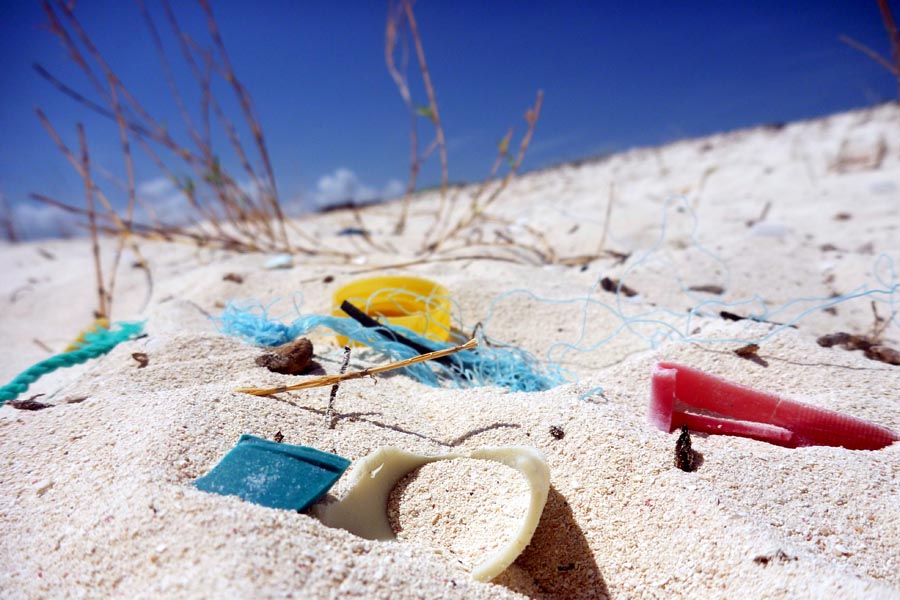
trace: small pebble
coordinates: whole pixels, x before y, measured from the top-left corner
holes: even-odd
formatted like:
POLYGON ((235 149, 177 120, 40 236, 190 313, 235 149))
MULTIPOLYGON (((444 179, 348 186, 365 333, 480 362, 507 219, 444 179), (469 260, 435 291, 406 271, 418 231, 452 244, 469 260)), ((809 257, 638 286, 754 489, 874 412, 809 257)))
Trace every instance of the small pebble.
POLYGON ((52 480, 48 479, 44 479, 34 484, 34 488, 35 492, 39 495, 43 495, 49 488, 53 486, 52 480))

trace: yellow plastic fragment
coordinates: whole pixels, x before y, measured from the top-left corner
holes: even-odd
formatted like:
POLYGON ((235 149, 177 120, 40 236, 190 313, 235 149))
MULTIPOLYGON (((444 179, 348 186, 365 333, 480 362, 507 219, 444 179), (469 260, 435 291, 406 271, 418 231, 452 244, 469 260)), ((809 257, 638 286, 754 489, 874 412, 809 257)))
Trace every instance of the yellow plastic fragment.
MULTIPOLYGON (((348 317, 340 308, 341 303, 346 300, 370 316, 387 324, 400 325, 435 341, 445 342, 450 338, 451 309, 449 293, 444 287, 437 283, 426 279, 406 276, 381 276, 356 280, 338 289, 334 294, 332 316, 348 317)), ((346 345, 348 340, 342 336, 338 336, 338 344, 346 345)))

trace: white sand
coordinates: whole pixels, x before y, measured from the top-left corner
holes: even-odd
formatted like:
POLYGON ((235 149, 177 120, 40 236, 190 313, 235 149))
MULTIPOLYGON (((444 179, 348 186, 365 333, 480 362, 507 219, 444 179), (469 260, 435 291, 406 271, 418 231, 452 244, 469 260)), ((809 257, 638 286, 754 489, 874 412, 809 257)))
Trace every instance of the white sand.
POLYGON ((468 570, 509 543, 521 527, 529 509, 530 495, 527 479, 520 473, 508 466, 492 461, 461 458, 424 465, 401 479, 390 494, 387 507, 391 525, 399 540, 414 542, 428 546, 447 549, 468 570))
MULTIPOLYGON (((480 260, 430 263, 399 271, 437 279, 451 291, 467 330, 485 319, 488 333, 544 357, 554 343, 577 344, 584 352, 551 351, 580 380, 539 394, 507 393, 499 389, 435 390, 402 376, 348 382, 340 388, 336 429, 324 426, 327 387, 268 399, 235 394, 235 386, 280 384, 290 379, 255 366, 256 348, 219 334, 202 311, 217 314, 227 299, 283 300, 302 290, 304 312, 329 312, 331 293, 366 268, 414 259, 420 231, 427 226, 437 198, 428 194, 413 206, 412 232, 402 239, 389 236, 397 205, 377 206, 363 213, 368 227, 398 251, 380 254, 358 239, 334 235, 354 220, 343 212, 316 218, 309 224, 325 243, 358 250, 360 264, 334 265, 320 259, 283 271, 264 271, 264 257, 144 243, 156 280, 149 306, 141 312, 146 288, 139 271, 123 270, 115 318, 147 318, 147 338, 121 345, 104 358, 44 378, 29 391, 56 406, 36 413, 0 408, 0 597, 513 598, 519 597, 884 598, 900 595, 900 444, 872 453, 817 447, 792 450, 734 436, 693 437, 704 463, 692 474, 671 466, 675 438, 645 424, 650 368, 659 359, 679 361, 741 383, 900 429, 900 368, 868 360, 858 352, 820 348, 816 336, 837 331, 868 333, 873 318, 868 297, 816 312, 759 344, 767 368, 732 354, 742 341, 765 336, 775 325, 721 320, 716 307, 689 322, 677 314, 715 295, 683 292, 686 286, 719 285, 730 303, 758 294, 772 310, 797 297, 845 294, 897 284, 880 254, 900 265, 900 109, 895 104, 774 129, 760 128, 616 155, 600 162, 564 166, 522 177, 503 195, 495 211, 519 223, 500 232, 524 241, 526 225, 541 229, 560 256, 591 254, 599 246, 610 182, 617 186, 607 246, 633 254, 623 266, 612 259, 594 260, 586 269, 480 260), (551 470, 551 497, 532 543, 511 569, 491 584, 474 583, 456 557, 436 544, 365 541, 309 517, 197 491, 189 483, 212 468, 244 432, 270 438, 280 430, 286 443, 308 445, 356 459, 386 444, 425 454, 490 445, 532 445, 544 452, 551 470), (641 294, 616 306, 616 296, 597 289, 593 304, 539 301, 515 289, 558 301, 584 297, 602 276, 620 277, 641 294), (638 260, 659 241, 665 197, 683 192, 699 218, 694 238, 689 214, 670 205, 665 236, 643 263, 638 260), (654 321, 625 330, 612 308, 627 316, 654 310, 654 321), (661 320, 702 342, 665 341, 661 320), (130 353, 146 352, 150 365, 140 370, 130 353), (747 227, 771 203, 764 226, 747 227), (244 276, 243 285, 221 279, 230 271, 244 276), (565 431, 561 440, 549 433, 552 425, 565 431), (599 385, 604 393, 581 396, 599 385)), ((0 381, 49 355, 34 338, 58 351, 89 321, 93 298, 89 246, 83 241, 56 241, 3 248, 0 254, 0 381)), ((313 336, 319 363, 334 373, 342 354, 326 334, 313 336)), ((512 256, 514 248, 469 246, 459 253, 512 256)), ((794 305, 770 318, 787 322, 806 308, 794 305)), ((900 346, 900 328, 895 323, 883 334, 887 343, 900 346)), ((351 369, 378 357, 356 351, 351 369)), ((756 304, 729 309, 743 315, 759 309, 756 304)), ((492 225, 482 230, 483 240, 497 240, 492 225)), ((331 492, 338 497, 346 490, 343 479, 331 492)))

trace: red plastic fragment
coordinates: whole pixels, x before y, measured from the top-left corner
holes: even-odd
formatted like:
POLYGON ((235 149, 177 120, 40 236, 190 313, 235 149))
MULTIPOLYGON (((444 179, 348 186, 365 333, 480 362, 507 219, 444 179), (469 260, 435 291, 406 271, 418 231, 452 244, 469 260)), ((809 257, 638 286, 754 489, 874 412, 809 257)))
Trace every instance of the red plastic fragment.
POLYGON ((647 419, 660 430, 671 432, 685 424, 693 431, 747 437, 791 448, 806 446, 838 446, 855 450, 874 450, 881 449, 900 439, 898 434, 887 428, 829 410, 790 400, 721 379, 690 367, 667 362, 659 362, 654 367, 651 379, 651 397, 647 419))

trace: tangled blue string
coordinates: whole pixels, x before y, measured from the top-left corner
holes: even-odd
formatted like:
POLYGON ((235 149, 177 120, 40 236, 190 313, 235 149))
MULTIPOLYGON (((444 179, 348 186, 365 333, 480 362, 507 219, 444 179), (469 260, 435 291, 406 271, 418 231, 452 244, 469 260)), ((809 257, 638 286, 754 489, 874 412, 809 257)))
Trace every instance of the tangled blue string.
POLYGON ((13 400, 26 391, 30 385, 45 375, 63 367, 70 367, 105 354, 112 350, 118 344, 141 334, 143 329, 143 322, 118 322, 116 330, 100 328, 85 334, 85 342, 74 350, 52 356, 30 367, 16 377, 8 384, 0 388, 0 407, 7 401, 13 400))
MULTIPOLYGON (((511 346, 497 347, 479 331, 479 348, 449 356, 445 364, 435 362, 415 364, 405 368, 406 374, 423 383, 435 387, 445 383, 458 387, 499 386, 509 390, 529 392, 547 390, 565 381, 561 378, 546 372, 538 360, 523 350, 511 346)), ((265 307, 255 304, 243 307, 230 301, 216 323, 223 333, 257 345, 276 346, 289 342, 319 327, 323 327, 371 348, 395 361, 406 359, 418 355, 417 351, 399 342, 389 339, 349 318, 321 315, 301 315, 288 325, 270 317, 265 307)), ((446 348, 404 327, 392 325, 391 329, 413 341, 437 349, 446 348)))
MULTIPOLYGON (((578 380, 577 376, 562 366, 576 354, 590 354, 619 336, 630 335, 643 341, 648 348, 656 348, 668 341, 709 344, 761 343, 796 325, 814 313, 840 305, 863 299, 886 306, 888 325, 900 326, 900 281, 891 255, 882 254, 876 258, 872 270, 874 282, 861 284, 846 294, 833 296, 813 296, 796 298, 773 307, 760 294, 730 302, 719 299, 709 299, 691 289, 685 280, 677 263, 666 252, 666 238, 672 215, 682 215, 689 223, 690 241, 688 248, 695 258, 709 261, 708 271, 718 274, 715 281, 725 290, 730 284, 731 275, 727 264, 699 241, 697 217, 684 196, 671 196, 664 201, 658 236, 649 249, 636 252, 630 257, 612 296, 600 291, 603 272, 582 297, 554 298, 542 297, 527 289, 510 290, 494 299, 483 322, 487 328, 493 314, 504 310, 503 302, 516 298, 541 303, 569 306, 580 312, 575 339, 554 341, 549 344, 545 359, 548 370, 569 380, 578 380), (665 277, 693 306, 683 312, 649 304, 646 299, 636 302, 623 293, 625 281, 651 265, 657 266, 654 277, 665 277), (735 310, 743 315, 745 330, 760 322, 769 323, 770 329, 762 335, 755 327, 750 334, 731 337, 709 337, 696 334, 699 318, 719 318, 722 310, 735 310), (604 311, 611 319, 612 327, 601 331, 594 323, 598 311, 604 311)), ((517 310, 529 310, 518 305, 517 310)))
MULTIPOLYGON (((493 299, 478 331, 481 347, 475 351, 457 354, 451 367, 417 365, 407 370, 410 375, 432 386, 447 381, 459 387, 501 385, 515 391, 537 391, 580 379, 566 364, 585 363, 593 352, 620 336, 637 338, 649 350, 668 342, 711 344, 761 343, 798 324, 812 314, 836 306, 865 299, 886 308, 888 325, 900 326, 900 280, 892 257, 883 253, 874 262, 872 273, 874 281, 863 283, 843 295, 799 297, 774 306, 759 294, 730 301, 697 292, 689 283, 712 283, 727 291, 733 278, 726 262, 701 243, 696 215, 685 196, 670 196, 663 203, 658 234, 648 248, 634 251, 623 268, 613 295, 599 289, 606 273, 601 272, 582 296, 562 298, 542 297, 527 289, 513 289, 493 299), (556 305, 572 313, 564 340, 546 330, 547 351, 542 362, 517 347, 493 347, 489 335, 492 316, 509 309, 509 302, 517 302, 514 309, 526 315, 531 307, 521 305, 522 301, 556 305), (644 298, 628 298, 622 289, 651 267, 654 277, 668 281, 668 289, 680 291, 687 308, 679 311, 656 305, 644 298), (719 319, 721 310, 737 311, 743 319, 743 330, 725 338, 700 335, 699 320, 719 319), (677 218, 690 237, 684 253, 671 255, 668 237, 677 218), (696 277, 698 261, 702 261, 711 281, 689 282, 680 261, 690 262, 692 277, 696 277), (766 332, 756 326, 761 322, 770 324, 766 332), (602 312, 606 318, 596 319, 602 312)), ((267 316, 267 308, 259 305, 247 309, 229 305, 219 322, 222 331, 260 345, 278 345, 321 326, 372 347, 396 361, 415 355, 415 350, 386 339, 348 319, 315 315, 304 315, 287 324, 267 316)), ((398 326, 403 335, 435 347, 434 343, 398 326)), ((602 392, 602 388, 593 388, 582 394, 582 398, 602 392)), ((469 330, 458 320, 456 330, 469 330)))

